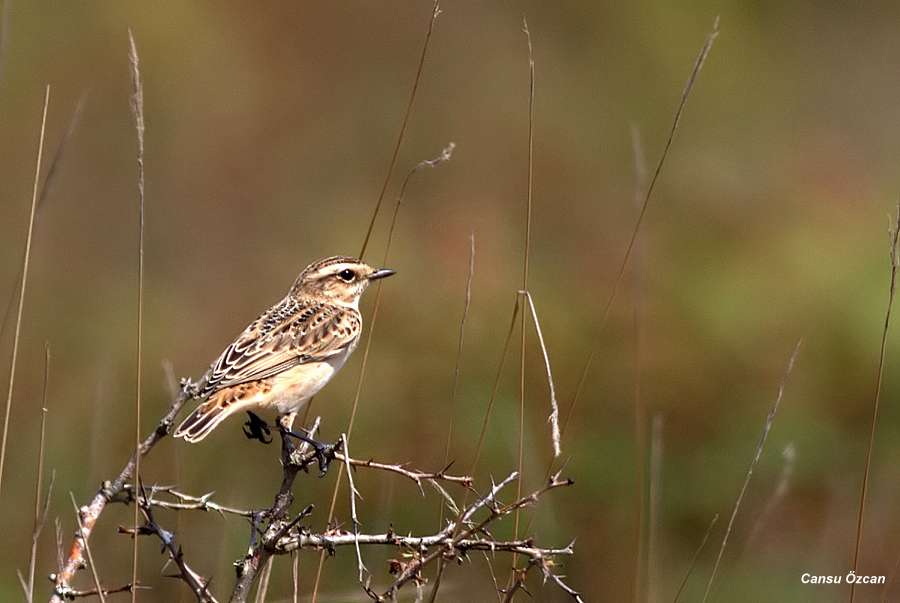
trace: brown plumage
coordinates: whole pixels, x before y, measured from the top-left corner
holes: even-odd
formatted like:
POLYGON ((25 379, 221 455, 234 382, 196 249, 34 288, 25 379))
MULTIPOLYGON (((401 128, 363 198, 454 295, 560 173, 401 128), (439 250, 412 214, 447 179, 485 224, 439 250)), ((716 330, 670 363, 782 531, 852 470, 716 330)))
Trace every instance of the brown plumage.
POLYGON ((339 256, 321 260, 310 265, 300 274, 286 297, 255 320, 230 344, 210 367, 199 383, 197 397, 204 400, 177 428, 174 435, 190 442, 200 441, 229 415, 245 411, 276 410, 282 425, 289 429, 296 414, 331 378, 341 367, 357 345, 362 325, 362 318, 358 308, 359 297, 371 281, 395 273, 387 269, 376 270, 354 258, 339 256))

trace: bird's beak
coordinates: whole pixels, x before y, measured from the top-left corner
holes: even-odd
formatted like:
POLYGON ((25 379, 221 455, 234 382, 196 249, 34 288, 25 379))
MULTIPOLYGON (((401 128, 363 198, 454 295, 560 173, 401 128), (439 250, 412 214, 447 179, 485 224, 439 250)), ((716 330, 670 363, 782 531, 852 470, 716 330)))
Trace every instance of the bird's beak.
POLYGON ((395 274, 395 270, 385 269, 376 270, 368 276, 368 280, 374 280, 384 278, 395 274))

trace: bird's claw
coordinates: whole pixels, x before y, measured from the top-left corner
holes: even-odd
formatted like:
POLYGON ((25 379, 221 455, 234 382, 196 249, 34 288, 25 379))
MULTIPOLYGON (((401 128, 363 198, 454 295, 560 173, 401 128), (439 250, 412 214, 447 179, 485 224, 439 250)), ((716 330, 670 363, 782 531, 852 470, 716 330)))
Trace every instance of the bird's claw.
POLYGON ((313 448, 315 457, 318 463, 320 471, 320 477, 325 475, 328 470, 330 462, 335 458, 335 452, 338 446, 334 444, 327 444, 316 440, 306 435, 293 430, 287 429, 286 434, 294 437, 306 443, 313 448))
POLYGON ((248 420, 243 427, 243 432, 248 439, 255 439, 260 441, 265 444, 272 443, 271 432, 268 423, 256 414, 251 411, 247 411, 248 416, 248 420))

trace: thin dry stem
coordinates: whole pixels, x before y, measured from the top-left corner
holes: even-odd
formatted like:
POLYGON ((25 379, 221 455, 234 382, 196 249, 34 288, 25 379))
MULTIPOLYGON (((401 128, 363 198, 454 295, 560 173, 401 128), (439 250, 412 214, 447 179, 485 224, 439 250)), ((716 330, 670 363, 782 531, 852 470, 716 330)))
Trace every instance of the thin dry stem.
MULTIPOLYGON (((596 338, 595 349, 599 342, 610 314, 612 306, 622 282, 626 267, 636 242, 638 233, 646 213, 652 193, 658 180, 672 144, 686 104, 701 69, 709 53, 713 40, 717 37, 719 18, 716 17, 711 31, 708 35, 696 61, 686 84, 665 145, 661 156, 649 184, 625 253, 619 268, 613 289, 605 305, 596 338)), ((585 378, 592 364, 593 356, 593 351, 587 359, 579 385, 574 396, 570 411, 574 408, 580 395, 585 378)))
POLYGON ((19 300, 11 361, 10 373, 3 425, 2 443, 0 441, 0 494, 2 494, 2 484, 6 457, 11 406, 17 363, 26 288, 33 236, 34 222, 38 198, 38 192, 49 102, 50 86, 46 87, 35 172, 32 198, 23 265, 19 300))
MULTIPOLYGON (((535 85, 535 68, 531 35, 527 23, 527 19, 523 16, 523 31, 526 37, 528 53, 529 77, 528 130, 527 171, 526 211, 523 266, 522 291, 528 290, 532 209, 533 177, 533 136, 535 85)), ((525 384, 526 364, 526 315, 523 310, 522 317, 520 339, 519 409, 517 466, 519 474, 523 473, 524 451, 525 384)), ((520 513, 517 509, 514 516, 514 535, 518 536, 519 532, 520 513)), ((517 497, 521 497, 522 483, 520 479, 517 483, 517 497)), ((514 554, 512 564, 515 569, 517 560, 514 554)))
MULTIPOLYGON (((643 395, 644 349, 643 282, 644 278, 644 264, 643 239, 639 237, 635 253, 634 270, 635 371, 634 415, 635 427, 635 492, 634 543, 632 595, 633 603, 640 602, 644 583, 644 546, 646 502, 645 474, 646 452, 646 412, 643 395)), ((636 208, 640 212, 646 181, 646 162, 637 125, 633 124, 631 130, 635 172, 634 201, 636 208)), ((653 603, 653 598, 648 595, 648 602, 653 603)))
POLYGON ((775 401, 767 416, 763 432, 759 442, 753 459, 747 473, 731 514, 706 590, 702 601, 705 603, 708 598, 732 528, 743 498, 755 468, 760 458, 775 416, 781 401, 787 380, 791 372, 802 343, 802 339, 797 345, 789 361, 788 366, 782 378, 775 401))
POLYGON ((264 603, 267 595, 268 584, 269 584, 273 563, 273 558, 270 558, 266 564, 261 576, 255 599, 255 603, 264 603))
MULTIPOLYGON (((426 33, 420 58, 412 89, 398 137, 392 156, 387 173, 366 233, 360 254, 360 260, 364 257, 373 228, 393 172, 406 129, 421 78, 431 36, 437 17, 440 13, 439 0, 435 0, 432 13, 426 33)), ((316 591, 314 590, 312 602, 315 603, 316 591)))
POLYGON ((358 582, 363 583, 364 574, 369 572, 363 562, 358 537, 360 524, 357 513, 356 499, 361 497, 359 493, 356 489, 353 480, 353 472, 351 471, 349 457, 350 454, 346 434, 342 434, 341 438, 342 446, 346 454, 344 461, 346 465, 351 508, 351 518, 353 525, 353 533, 356 538, 355 543, 355 551, 357 556, 358 570, 358 582))
MULTIPOLYGON (((131 107, 138 143, 137 155, 139 207, 138 271, 137 312, 135 427, 134 432, 135 463, 134 480, 136 490, 140 479, 140 464, 141 456, 137 453, 141 444, 141 409, 143 314, 144 260, 144 217, 145 205, 144 182, 144 110, 143 91, 137 49, 130 27, 128 31, 129 45, 129 61, 132 84, 131 107)), ((132 583, 137 585, 138 563, 138 541, 135 537, 133 549, 132 583)), ((138 505, 134 507, 134 525, 138 524, 140 513, 138 505)), ((131 596, 132 603, 137 600, 137 589, 132 589, 131 596)))
MULTIPOLYGON (((382 283, 378 282, 376 286, 376 291, 371 320, 363 351, 363 355, 353 403, 351 409, 346 436, 349 440, 354 423, 360 397, 363 379, 367 365, 371 342, 377 320, 381 297, 382 283)), ((435 167, 449 160, 455 145, 451 141, 440 155, 434 159, 420 162, 406 176, 397 199, 389 230, 383 258, 382 267, 387 265, 391 245, 399 212, 406 187, 412 175, 424 167, 435 167)), ((343 464, 338 468, 338 477, 335 483, 328 515, 328 523, 332 520, 337 503, 343 469, 343 464)), ((320 555, 311 603, 315 603, 324 562, 324 554, 320 555)), ((435 11, 433 18, 437 17, 438 3, 435 1, 435 11)))
POLYGON ((292 560, 292 603, 299 603, 299 556, 296 552, 291 554, 292 560))
MULTIPOLYGON (((78 103, 69 120, 65 131, 49 165, 38 195, 37 205, 35 209, 35 227, 37 227, 37 220, 51 189, 55 174, 70 140, 80 120, 87 95, 83 93, 79 99, 78 103)), ((13 305, 23 274, 26 251, 23 247, 22 256, 19 265, 19 271, 15 280, 16 284, 10 291, 10 295, 6 303, 2 323, 0 327, 0 339, 2 339, 8 325, 13 305)))
POLYGON ((663 445, 663 417, 660 413, 653 417, 651 439, 650 473, 649 496, 649 514, 647 542, 648 572, 648 603, 654 603, 656 595, 656 585, 658 581, 658 564, 657 557, 659 522, 659 513, 661 494, 660 490, 661 478, 661 464, 663 445))
MULTIPOLYGON (((862 538, 862 530, 873 446, 879 405, 882 387, 888 334, 892 307, 896 291, 898 267, 900 267, 900 250, 898 250, 898 239, 900 239, 900 203, 898 203, 896 217, 893 223, 889 223, 889 235, 891 267, 890 289, 880 349, 880 353, 868 446, 860 498, 853 567, 854 575, 858 569, 862 538)), ((851 584, 850 602, 854 600, 856 583, 851 584)))
POLYGON ((784 462, 779 480, 772 494, 760 513, 751 530, 747 538, 742 552, 747 551, 756 541, 774 511, 784 499, 789 489, 796 458, 796 450, 793 443, 789 443, 781 454, 784 462))
POLYGON ((559 409, 556 397, 554 383, 548 355, 531 294, 527 291, 520 291, 520 294, 524 296, 528 303, 531 313, 543 358, 549 386, 551 411, 548 420, 551 426, 551 438, 553 450, 553 456, 558 457, 561 452, 561 439, 559 421, 559 409))
MULTIPOLYGON (((474 273, 475 245, 474 233, 471 233, 469 239, 470 245, 468 271, 466 284, 465 301, 460 325, 457 350, 455 363, 453 387, 448 412, 448 423, 444 462, 445 466, 449 463, 450 450, 452 441, 453 421, 458 389, 461 359, 464 340, 465 327, 471 300, 471 290, 474 273)), ((444 507, 443 502, 440 507, 439 518, 439 526, 443 524, 443 513, 444 507)))
POLYGON ((9 19, 11 0, 5 0, 3 4, 2 15, 0 15, 0 91, 2 91, 4 79, 6 59, 8 47, 9 33, 9 19))
POLYGON ((42 397, 41 419, 40 424, 39 455, 35 492, 34 525, 33 531, 27 582, 23 583, 26 602, 31 603, 33 599, 33 593, 38 541, 44 525, 49 508, 50 500, 55 474, 52 474, 45 502, 41 506, 41 493, 43 474, 45 447, 47 404, 50 364, 50 352, 48 343, 45 347, 45 367, 42 397))
POLYGON ((705 547, 714 526, 718 522, 719 515, 715 514, 708 527, 700 544, 695 552, 688 569, 673 599, 673 603, 678 603, 682 592, 695 566, 697 560, 700 554, 705 547))

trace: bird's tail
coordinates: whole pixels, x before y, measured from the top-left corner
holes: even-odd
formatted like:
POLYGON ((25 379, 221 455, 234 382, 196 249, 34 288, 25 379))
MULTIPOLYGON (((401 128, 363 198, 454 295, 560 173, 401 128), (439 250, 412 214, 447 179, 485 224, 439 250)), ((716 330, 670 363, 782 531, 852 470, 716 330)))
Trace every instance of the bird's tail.
POLYGON ((225 419, 233 414, 242 410, 248 404, 235 399, 234 393, 226 389, 215 393, 197 407, 179 426, 174 433, 174 437, 181 437, 190 443, 198 442, 204 438, 225 419))

